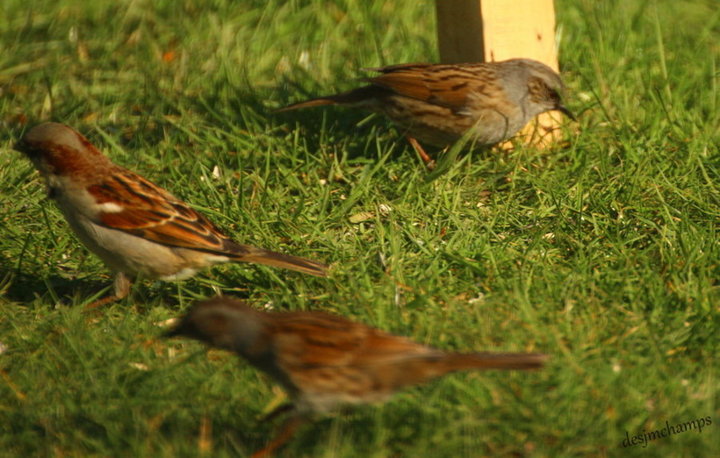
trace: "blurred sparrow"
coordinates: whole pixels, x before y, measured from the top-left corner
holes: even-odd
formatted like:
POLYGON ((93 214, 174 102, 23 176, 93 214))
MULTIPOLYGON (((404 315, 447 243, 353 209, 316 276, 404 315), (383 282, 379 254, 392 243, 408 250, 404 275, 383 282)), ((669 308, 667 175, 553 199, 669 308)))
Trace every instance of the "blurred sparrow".
POLYGON ((277 111, 325 105, 344 105, 360 107, 385 115, 401 127, 412 145, 427 165, 433 161, 416 140, 444 149, 461 138, 466 131, 472 129, 471 139, 478 146, 490 146, 508 139, 514 135, 534 117, 546 111, 558 110, 574 120, 572 113, 562 105, 560 95, 563 85, 558 74, 545 64, 529 59, 511 59, 499 62, 458 64, 405 64, 369 69, 382 74, 378 76, 364 79, 371 84, 340 94, 316 98, 287 106, 277 111))
POLYGON ((273 252, 252 246, 239 244, 227 237, 205 217, 174 196, 135 173, 113 163, 80 134, 69 127, 58 123, 44 123, 29 130, 14 148, 28 156, 46 181, 50 198, 54 199, 67 221, 82 243, 99 257, 115 274, 114 295, 98 300, 89 306, 97 306, 128 296, 132 277, 166 280, 176 280, 191 277, 199 269, 218 263, 233 261, 251 262, 294 270, 317 276, 325 276, 327 266, 318 262, 273 252))
POLYGON ((277 437, 265 448, 257 452, 254 457, 268 456, 289 439, 300 424, 312 413, 324 413, 341 405, 385 401, 397 390, 409 385, 418 384, 454 371, 480 369, 533 369, 542 367, 548 356, 541 354, 507 353, 450 353, 419 344, 403 337, 395 336, 339 316, 318 312, 264 312, 250 308, 240 301, 225 297, 217 297, 195 304, 167 336, 183 336, 199 340, 211 346, 235 352, 257 368, 265 372, 287 391, 293 403, 278 410, 292 412, 277 437))

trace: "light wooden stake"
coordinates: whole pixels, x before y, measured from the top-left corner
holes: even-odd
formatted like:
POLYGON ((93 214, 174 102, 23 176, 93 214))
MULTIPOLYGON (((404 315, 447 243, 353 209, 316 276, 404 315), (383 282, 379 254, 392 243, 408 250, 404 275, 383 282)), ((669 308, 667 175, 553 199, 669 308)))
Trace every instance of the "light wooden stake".
MULTIPOLYGON (((436 0, 439 48, 442 62, 446 63, 487 62, 504 60, 516 57, 524 57, 534 59, 544 63, 557 71, 558 67, 557 51, 555 41, 555 18, 553 0, 436 0)), ((546 113, 538 117, 537 123, 531 123, 519 135, 526 135, 526 140, 540 146, 547 146, 559 137, 559 113, 546 113)))

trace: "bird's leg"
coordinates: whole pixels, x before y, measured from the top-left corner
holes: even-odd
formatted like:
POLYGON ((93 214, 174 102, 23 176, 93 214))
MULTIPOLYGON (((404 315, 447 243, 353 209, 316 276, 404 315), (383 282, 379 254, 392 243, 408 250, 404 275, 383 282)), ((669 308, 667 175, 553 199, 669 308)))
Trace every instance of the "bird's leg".
POLYGON ((108 304, 117 301, 119 298, 114 295, 109 295, 95 301, 85 306, 85 310, 93 310, 99 308, 108 304))
POLYGON ((407 140, 419 156, 429 170, 433 170, 436 165, 435 161, 428 155, 424 149, 417 140, 413 137, 406 135, 407 140))
POLYGON ((124 298, 130 293, 131 281, 122 271, 115 274, 114 285, 114 293, 110 295, 92 302, 85 307, 86 310, 92 310, 124 298))
POLYGON ((293 437, 299 426, 306 422, 306 418, 298 415, 293 415, 285 420, 281 427, 280 431, 272 441, 264 448, 253 453, 252 458, 268 458, 273 456, 274 452, 282 446, 293 437))
POLYGON ((294 404, 290 403, 284 403, 279 406, 266 415, 262 417, 259 421, 261 423, 265 423, 273 420, 279 416, 294 409, 294 404))

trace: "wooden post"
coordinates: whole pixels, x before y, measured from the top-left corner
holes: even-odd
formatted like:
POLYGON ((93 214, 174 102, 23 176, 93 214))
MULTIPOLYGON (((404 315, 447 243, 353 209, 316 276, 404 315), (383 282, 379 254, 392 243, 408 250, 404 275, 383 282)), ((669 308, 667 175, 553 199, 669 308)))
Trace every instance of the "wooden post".
POLYGON ((480 0, 436 0, 436 6, 438 43, 442 63, 462 63, 487 61, 484 53, 483 28, 480 0))
MULTIPOLYGON (((555 18, 553 0, 436 0, 436 7, 438 30, 438 37, 441 61, 445 63, 485 62, 498 61, 518 57, 524 57, 541 61, 558 72, 557 51, 555 41, 555 18)), ((554 141, 558 136, 559 117, 557 113, 546 113, 538 117, 537 123, 531 123, 519 135, 526 135, 526 140, 541 146, 546 146, 554 141)))

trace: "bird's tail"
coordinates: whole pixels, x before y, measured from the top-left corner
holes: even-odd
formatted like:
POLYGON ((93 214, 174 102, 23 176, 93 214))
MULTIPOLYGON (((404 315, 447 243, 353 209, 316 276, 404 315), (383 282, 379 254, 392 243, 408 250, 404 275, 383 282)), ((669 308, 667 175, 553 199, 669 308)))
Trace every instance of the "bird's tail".
POLYGON ((283 268, 303 273, 321 277, 326 277, 328 268, 326 264, 300 257, 275 252, 261 248, 233 243, 227 251, 233 252, 232 260, 237 261, 255 263, 275 267, 283 268))
POLYGON ((445 355, 442 361, 443 372, 448 372, 466 370, 500 369, 509 370, 525 370, 541 368, 549 358, 548 355, 543 354, 521 353, 471 353, 467 354, 455 353, 445 355))
POLYGON ((498 369, 511 370, 525 370, 541 368, 549 357, 543 354, 513 353, 472 353, 468 354, 454 353, 446 353, 437 351, 427 355, 419 355, 406 360, 403 364, 387 365, 383 374, 389 386, 396 388, 411 384, 416 384, 439 377, 451 372, 460 371, 498 369))
POLYGON ((336 96, 326 96, 312 99, 296 103, 277 109, 276 112, 282 112, 289 111, 297 109, 329 105, 335 105, 340 103, 333 98, 336 96))
POLYGON ((285 107, 276 110, 276 112, 282 112, 305 108, 330 105, 357 105, 367 103, 371 103, 373 99, 386 90, 376 86, 365 86, 343 93, 315 98, 289 105, 285 107))

